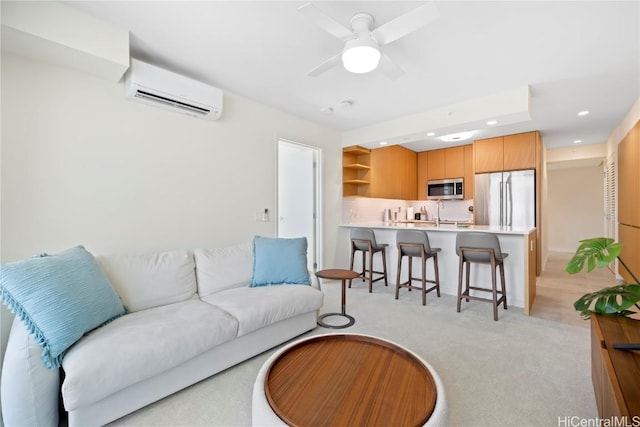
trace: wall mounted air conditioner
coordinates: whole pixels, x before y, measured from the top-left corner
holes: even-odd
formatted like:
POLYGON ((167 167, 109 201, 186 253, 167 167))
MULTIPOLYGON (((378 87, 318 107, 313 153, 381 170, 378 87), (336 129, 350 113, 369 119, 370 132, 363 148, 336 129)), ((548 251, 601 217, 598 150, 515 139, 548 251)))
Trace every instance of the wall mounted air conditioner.
POLYGON ((223 109, 223 94, 221 90, 206 84, 160 68, 132 58, 130 67, 125 77, 125 92, 127 99, 155 106, 184 114, 209 120, 216 120, 221 116, 223 109))

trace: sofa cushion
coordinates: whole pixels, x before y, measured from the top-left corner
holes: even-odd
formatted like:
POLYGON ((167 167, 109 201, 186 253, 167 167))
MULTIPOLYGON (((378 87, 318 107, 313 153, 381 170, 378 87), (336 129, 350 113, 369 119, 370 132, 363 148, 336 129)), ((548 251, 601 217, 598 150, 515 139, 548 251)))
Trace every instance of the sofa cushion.
POLYGON ((119 318, 87 335, 69 350, 63 361, 63 366, 66 376, 62 386, 62 392, 65 408, 69 411, 95 402, 121 389, 175 367, 204 352, 235 337, 238 329, 238 321, 223 311, 196 299, 132 313, 119 318))
POLYGON ((238 319, 239 323, 238 336, 244 335, 266 326, 291 317, 319 309, 323 303, 323 293, 310 286, 289 285, 285 284, 280 286, 252 287, 235 288, 213 294, 201 299, 222 309, 238 319))
POLYGON ((259 236, 255 236, 254 241, 254 260, 253 277, 251 283, 251 287, 264 286, 274 284, 304 284, 309 285, 310 281, 307 266, 307 242, 306 237, 296 238, 272 238, 259 236))
POLYGON ((47 368, 58 368, 66 350, 87 332, 114 318, 124 314, 125 310, 117 294, 93 256, 80 245, 52 255, 45 254, 28 259, 5 264, 0 267, 0 298, 23 322, 38 344, 43 348, 41 356, 47 368))
POLYGON ((198 294, 202 297, 227 289, 240 286, 247 286, 250 282, 252 277, 253 259, 253 246, 251 242, 227 247, 209 249, 196 249, 194 253, 198 291, 198 294))
POLYGON ((129 312, 133 312, 187 300, 193 298, 196 293, 195 264, 191 252, 184 250, 175 250, 166 252, 135 255, 105 255, 97 257, 98 261, 121 298, 129 312))

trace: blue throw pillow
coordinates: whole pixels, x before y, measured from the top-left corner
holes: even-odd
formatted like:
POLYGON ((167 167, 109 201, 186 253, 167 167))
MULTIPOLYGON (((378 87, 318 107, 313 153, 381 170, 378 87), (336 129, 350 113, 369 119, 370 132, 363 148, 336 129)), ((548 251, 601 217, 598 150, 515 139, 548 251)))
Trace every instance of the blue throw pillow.
POLYGON ((65 351, 86 333, 105 323, 126 313, 123 304, 94 257, 80 245, 53 255, 44 254, 33 258, 0 265, 0 298, 4 304, 20 318, 37 343, 44 348, 41 355, 46 366, 51 369, 58 368, 61 364, 65 351))
POLYGON ((278 284, 303 284, 310 285, 310 280, 307 268, 307 242, 306 237, 298 238, 274 238, 255 236, 253 252, 254 256, 254 266, 251 287, 264 286, 278 284))

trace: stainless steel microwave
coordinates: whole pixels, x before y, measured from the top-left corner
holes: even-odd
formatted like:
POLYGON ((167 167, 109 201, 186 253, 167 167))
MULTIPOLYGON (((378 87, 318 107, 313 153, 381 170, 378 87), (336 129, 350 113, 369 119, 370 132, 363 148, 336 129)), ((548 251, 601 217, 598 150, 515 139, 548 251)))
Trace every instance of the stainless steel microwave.
POLYGON ((463 178, 458 178, 456 179, 430 180, 427 184, 427 199, 432 200, 454 200, 458 199, 460 200, 464 198, 464 187, 463 178))

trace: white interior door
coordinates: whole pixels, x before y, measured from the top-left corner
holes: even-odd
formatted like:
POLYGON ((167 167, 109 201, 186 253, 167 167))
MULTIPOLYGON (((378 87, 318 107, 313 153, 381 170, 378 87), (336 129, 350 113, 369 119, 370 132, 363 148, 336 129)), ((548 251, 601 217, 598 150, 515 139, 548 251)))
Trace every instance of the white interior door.
POLYGON ((278 237, 290 238, 297 237, 306 237, 308 242, 307 263, 310 270, 315 271, 320 263, 319 259, 321 252, 319 238, 320 234, 319 201, 319 192, 320 172, 319 161, 320 153, 319 149, 283 140, 278 140, 278 237))

